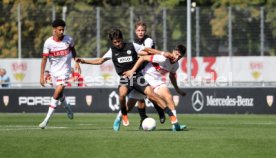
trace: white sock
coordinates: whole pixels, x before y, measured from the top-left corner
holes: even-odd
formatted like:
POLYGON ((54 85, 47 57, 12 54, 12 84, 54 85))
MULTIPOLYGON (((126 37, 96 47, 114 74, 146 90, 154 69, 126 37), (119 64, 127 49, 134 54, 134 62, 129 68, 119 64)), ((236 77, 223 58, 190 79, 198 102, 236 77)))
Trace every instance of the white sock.
POLYGON ((123 112, 119 111, 116 117, 116 119, 120 119, 122 117, 122 113, 123 112))
POLYGON ((48 112, 44 120, 44 122, 48 122, 55 110, 58 102, 58 100, 57 100, 52 97, 51 99, 51 103, 49 107, 48 112))
POLYGON ((177 117, 176 110, 171 110, 175 117, 176 115, 177 117))

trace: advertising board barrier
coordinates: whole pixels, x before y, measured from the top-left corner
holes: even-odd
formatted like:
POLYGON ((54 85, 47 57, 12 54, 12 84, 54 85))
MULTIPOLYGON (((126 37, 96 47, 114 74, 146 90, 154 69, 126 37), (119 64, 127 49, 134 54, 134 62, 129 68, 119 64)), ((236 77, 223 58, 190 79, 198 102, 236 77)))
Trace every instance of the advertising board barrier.
MULTIPOLYGON (((273 73, 276 66, 276 57, 267 57, 251 56, 249 57, 196 57, 192 58, 191 65, 192 66, 191 75, 192 86, 205 86, 206 83, 213 82, 219 83, 220 86, 227 86, 222 83, 227 83, 231 85, 236 82, 251 82, 255 83, 264 82, 276 82, 276 75, 273 73)), ((40 73, 40 67, 41 59, 0 59, 0 67, 5 68, 9 77, 10 75, 11 85, 13 87, 21 87, 28 86, 39 87, 40 73)), ((101 65, 95 65, 81 64, 83 81, 87 87, 93 87, 97 86, 108 87, 117 87, 119 78, 115 71, 112 61, 107 61, 101 65)), ((185 57, 179 61, 179 68, 176 73, 178 77, 179 86, 185 88, 187 81, 187 59, 185 57)), ((49 62, 45 68, 49 71, 49 62)), ((168 76, 165 79, 169 82, 168 76)))
MULTIPOLYGON (((185 96, 179 96, 173 88, 171 90, 176 107, 178 113, 203 113, 226 114, 230 114, 239 113, 243 114, 247 113, 251 114, 276 114, 276 106, 275 101, 276 91, 276 87, 268 88, 261 87, 257 88, 230 88, 181 88, 188 94, 185 96)), ((74 112, 89 113, 109 113, 116 112, 120 109, 118 92, 116 88, 68 88, 64 90, 68 103, 71 105, 74 112)), ((0 89, 0 112, 20 113, 23 112, 31 113, 42 112, 47 112, 51 97, 54 90, 50 88, 44 88, 42 89, 38 88, 36 89, 0 89)), ((147 112, 151 113, 155 111, 151 102, 146 99, 147 112)), ((57 112, 64 112, 63 107, 57 107, 57 112)), ((137 112, 137 108, 134 108, 133 112, 137 112)))

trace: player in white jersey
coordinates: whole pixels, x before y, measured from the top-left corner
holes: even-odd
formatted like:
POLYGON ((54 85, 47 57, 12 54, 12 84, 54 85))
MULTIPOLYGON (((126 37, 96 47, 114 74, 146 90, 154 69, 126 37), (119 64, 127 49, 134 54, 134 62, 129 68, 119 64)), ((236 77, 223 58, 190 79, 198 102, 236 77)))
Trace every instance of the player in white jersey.
MULTIPOLYGON (((162 79, 164 75, 168 74, 169 72, 169 77, 172 84, 177 92, 181 95, 185 96, 186 94, 187 93, 181 91, 178 86, 177 83, 176 76, 176 72, 179 66, 178 61, 179 60, 185 55, 186 50, 185 46, 181 45, 178 45, 175 51, 174 49, 172 53, 173 58, 169 59, 161 55, 159 55, 141 56, 131 70, 124 72, 124 77, 128 77, 132 76, 136 69, 142 65, 144 61, 148 61, 149 62, 146 67, 142 70, 142 72, 146 80, 153 88, 155 93, 157 93, 161 98, 165 100, 169 108, 171 109, 175 116, 176 116, 176 114, 175 105, 173 101, 172 96, 164 80, 162 79)), ((183 124, 181 128, 185 128, 187 127, 183 124)), ((173 125, 172 129, 175 130, 173 125)), ((133 107, 128 107, 131 108, 133 107)))
MULTIPOLYGON (((55 90, 53 95, 51 99, 51 102, 49 107, 48 112, 45 118, 39 125, 40 128, 44 129, 47 125, 59 102, 60 101, 64 107, 67 113, 68 119, 73 119, 73 113, 70 106, 67 102, 65 96, 63 92, 70 75, 71 71, 71 60, 76 57, 76 52, 74 46, 74 42, 71 36, 64 35, 64 30, 66 25, 63 20, 58 19, 52 22, 53 32, 53 36, 50 37, 45 41, 43 49, 43 55, 41 64, 40 83, 44 88, 46 82, 45 81, 44 73, 48 58, 49 59, 50 67, 50 72, 55 90)), ((80 72, 80 68, 78 63, 75 64, 80 72)))
MULTIPOLYGON (((136 37, 133 42, 133 43, 141 45, 148 48, 155 48, 155 44, 152 38, 146 34, 147 26, 145 22, 141 21, 137 21, 135 24, 135 33, 136 37)), ((141 128, 141 125, 144 119, 148 117, 146 114, 146 111, 144 98, 141 99, 141 93, 135 90, 132 90, 128 96, 129 99, 128 100, 127 106, 129 106, 130 107, 135 105, 137 101, 138 108, 137 106, 138 110, 141 119, 139 128, 141 128)), ((165 115, 163 110, 155 103, 153 103, 154 107, 158 113, 160 120, 161 123, 163 124, 165 121, 165 115)), ((146 63, 143 64, 146 65, 146 63)))

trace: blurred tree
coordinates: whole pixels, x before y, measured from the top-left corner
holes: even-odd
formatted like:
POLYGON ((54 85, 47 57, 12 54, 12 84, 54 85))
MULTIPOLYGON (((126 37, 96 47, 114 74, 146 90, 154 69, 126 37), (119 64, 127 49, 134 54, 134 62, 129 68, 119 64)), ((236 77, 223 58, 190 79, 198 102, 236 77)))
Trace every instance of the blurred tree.
POLYGON ((17 25, 16 20, 17 22, 16 16, 16 12, 14 13, 13 1, 11 1, 5 0, 0 3, 1 12, 0 17, 0 58, 9 57, 16 57, 17 55, 17 48, 16 46, 18 37, 17 36, 17 25))
POLYGON ((269 43, 271 43, 270 47, 269 45, 269 49, 268 51, 269 55, 276 55, 276 44, 275 46, 276 40, 276 8, 275 10, 276 5, 276 1, 274 0, 267 0, 267 4, 265 9, 267 12, 266 17, 266 21, 265 21, 268 25, 269 23, 269 29, 271 30, 272 34, 267 34, 266 36, 268 37, 269 41, 269 43))
MULTIPOLYGON (((253 18, 258 18, 259 16, 259 9, 255 7, 251 7, 254 6, 256 6, 258 4, 263 4, 265 0, 216 0, 212 6, 212 7, 214 11, 214 17, 210 22, 210 23, 212 26, 212 31, 214 36, 221 37, 227 35, 227 31, 228 15, 228 6, 238 7, 240 9, 244 9, 248 8, 249 14, 248 16, 250 16, 253 18)), ((235 18, 232 19, 235 20, 235 18)))
POLYGON ((232 30, 233 44, 232 44, 235 49, 233 49, 235 55, 259 55, 260 45, 260 28, 258 27, 252 28, 252 26, 259 26, 260 20, 260 5, 265 4, 265 0, 218 0, 213 2, 215 3, 212 5, 214 17, 210 22, 212 29, 212 33, 215 37, 219 38, 228 37, 228 20, 229 16, 228 11, 228 7, 231 6, 232 8, 232 15, 231 19, 232 23, 232 30))
POLYGON ((120 0, 114 1, 110 0, 104 1, 87 1, 76 3, 72 3, 75 1, 61 1, 58 3, 66 4, 68 7, 67 21, 68 27, 67 31, 71 35, 76 39, 76 47, 78 51, 80 56, 87 57, 95 57, 97 53, 96 52, 96 6, 91 7, 86 4, 93 5, 102 6, 100 11, 101 21, 100 20, 101 30, 101 51, 102 55, 106 52, 108 47, 108 43, 107 34, 110 28, 114 28, 115 27, 119 28, 123 31, 125 40, 128 41, 130 40, 129 36, 130 32, 129 26, 130 24, 129 20, 130 14, 130 6, 135 7, 135 20, 142 19, 150 22, 149 29, 153 38, 156 38, 157 29, 162 29, 162 25, 160 26, 160 11, 164 6, 171 7, 176 6, 179 2, 179 0, 174 0, 164 1, 160 0, 154 1, 144 1, 136 0, 126 1, 120 0), (147 9, 143 6, 146 6, 144 5, 153 6, 147 9))
MULTIPOLYGON (((17 57, 17 53, 18 49, 17 50, 18 38, 18 30, 17 26, 18 22, 17 16, 18 10, 18 4, 20 1, 21 7, 21 12, 20 10, 21 19, 22 55, 23 58, 30 57, 39 57, 41 56, 43 41, 51 32, 48 25, 51 21, 50 16, 43 17, 45 9, 50 8, 51 1, 47 0, 33 1, 7 0, 4 0, 1 4, 0 33, 0 48, 1 46, 0 53, 0 57, 11 57, 9 58, 17 57)), ((48 14, 51 15, 51 12, 48 14)))
MULTIPOLYGON (((56 18, 61 18, 62 7, 67 5, 66 21, 67 25, 66 32, 74 37, 77 50, 80 56, 89 57, 95 57, 96 53, 96 8, 98 5, 101 9, 100 15, 101 17, 101 52, 104 53, 108 45, 107 33, 110 28, 115 27, 122 29, 126 40, 130 40, 130 23, 129 19, 130 15, 130 6, 134 7, 134 20, 143 19, 148 25, 148 29, 149 33, 156 42, 159 49, 162 48, 163 40, 159 37, 163 37, 162 14, 163 7, 167 9, 167 38, 170 42, 168 46, 168 50, 172 49, 176 43, 183 43, 186 38, 186 33, 183 28, 186 28, 185 8, 177 8, 177 6, 186 6, 186 0, 131 0, 127 1, 119 0, 30 0, 26 1, 18 0, 2 0, 0 3, 0 57, 17 57, 17 44, 18 40, 17 19, 17 8, 19 1, 21 5, 22 39, 22 57, 40 57, 44 41, 51 35, 52 7, 55 6, 56 18)), ((212 6, 213 12, 207 9, 201 9, 201 19, 210 19, 210 27, 204 28, 206 32, 201 32, 201 45, 206 53, 206 55, 213 55, 214 52, 218 52, 220 43, 227 40, 228 6, 233 6, 233 35, 238 38, 243 38, 248 39, 246 43, 239 42, 238 40, 234 40, 234 45, 239 47, 243 51, 249 52, 254 56, 254 50, 258 50, 259 44, 259 33, 256 28, 252 29, 252 25, 259 25, 260 15, 259 5, 266 5, 266 27, 272 34, 266 35, 273 40, 276 36, 276 14, 275 10, 276 0, 191 0, 197 2, 197 6, 212 6), (239 21, 241 17, 246 17, 245 21, 239 21), (216 43, 212 45, 209 42, 216 43)), ((273 49, 275 52, 275 44, 273 49)))
POLYGON ((272 33, 275 38, 276 36, 276 8, 275 10, 276 5, 276 1, 274 0, 267 0, 267 13, 266 22, 268 22, 269 23, 272 30, 272 33))
MULTIPOLYGON (((160 0, 132 0, 128 1, 118 0, 43 0, 30 0, 26 1, 14 0, 5 0, 1 5, 1 9, 3 13, 0 17, 0 24, 1 22, 0 31, 1 29, 0 44, 1 48, 0 53, 0 57, 16 57, 17 55, 18 29, 17 31, 17 7, 19 2, 21 3, 22 53, 22 57, 26 58, 29 57, 40 57, 43 45, 45 39, 51 35, 51 28, 50 24, 52 20, 52 12, 51 14, 52 5, 55 5, 55 7, 57 18, 61 18, 62 6, 67 6, 68 8, 66 21, 67 23, 66 33, 72 35, 76 40, 76 47, 80 55, 86 57, 94 57, 96 54, 96 10, 95 6, 99 6, 102 7, 101 16, 104 18, 101 18, 101 45, 107 46, 108 41, 105 37, 109 29, 113 27, 118 27, 123 30, 126 40, 129 40, 128 36, 129 32, 129 20, 129 6, 139 7, 142 8, 139 12, 143 12, 145 10, 145 6, 152 6, 147 10, 148 14, 140 15, 135 18, 137 19, 149 19, 151 34, 156 39, 156 32, 161 32, 162 26, 158 26, 162 16, 161 10, 165 7, 169 9, 179 4, 181 0, 170 0, 166 1, 160 0), (111 20, 102 20, 109 18, 111 20), (110 21, 114 21, 111 24, 110 21)), ((106 51, 106 48, 102 47, 101 51, 106 51)))

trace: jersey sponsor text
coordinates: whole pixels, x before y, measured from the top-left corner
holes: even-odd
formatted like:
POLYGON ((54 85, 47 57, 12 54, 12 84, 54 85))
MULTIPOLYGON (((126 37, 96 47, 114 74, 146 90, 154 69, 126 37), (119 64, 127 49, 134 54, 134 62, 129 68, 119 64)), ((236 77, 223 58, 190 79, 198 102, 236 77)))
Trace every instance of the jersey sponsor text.
POLYGON ((129 57, 122 57, 118 58, 118 62, 121 63, 132 62, 133 60, 132 56, 127 56, 129 57))

